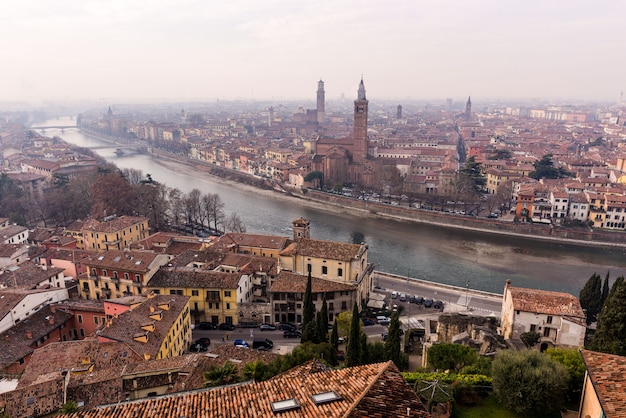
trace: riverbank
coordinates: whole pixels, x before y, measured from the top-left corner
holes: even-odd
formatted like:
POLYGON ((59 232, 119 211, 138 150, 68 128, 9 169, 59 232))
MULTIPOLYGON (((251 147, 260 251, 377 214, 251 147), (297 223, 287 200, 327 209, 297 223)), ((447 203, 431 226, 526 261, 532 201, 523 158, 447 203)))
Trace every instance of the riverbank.
POLYGON ((288 201, 306 207, 313 207, 326 211, 373 219, 386 219, 404 223, 420 223, 443 228, 460 229, 479 233, 514 237, 523 239, 557 243, 587 247, 626 248, 626 234, 603 232, 599 233, 583 229, 578 230, 541 224, 523 223, 516 223, 512 220, 506 221, 451 214, 435 211, 420 210, 364 201, 310 189, 303 192, 299 189, 293 189, 282 192, 269 188, 261 188, 224 178, 211 171, 209 164, 155 150, 153 155, 164 163, 168 160, 170 168, 179 169, 185 166, 185 172, 190 175, 205 174, 210 176, 216 181, 249 193, 262 195, 274 199, 288 201), (599 240, 603 237, 610 237, 614 240, 599 240), (207 170, 199 170, 198 166, 205 167, 207 170), (576 237, 571 239, 568 235, 576 237))
MULTIPOLYGON (((318 190, 294 188, 284 191, 275 191, 275 184, 267 179, 224 168, 216 165, 170 153, 159 149, 149 149, 148 153, 154 162, 175 171, 199 178, 205 175, 217 184, 242 191, 250 195, 258 195, 272 200, 283 201, 303 207, 316 209, 322 211, 346 215, 352 218, 383 219, 399 223, 429 225, 434 227, 470 231, 478 234, 509 237, 537 242, 557 243, 561 245, 575 246, 585 248, 591 247, 602 248, 626 248, 626 234, 618 232, 594 231, 584 228, 569 228, 539 224, 513 222, 512 217, 508 220, 481 218, 420 209, 416 209, 354 199, 336 194, 322 192, 318 190)), ((101 136, 92 135, 99 140, 104 140, 101 136)), ((109 139, 107 142, 118 145, 109 139)))

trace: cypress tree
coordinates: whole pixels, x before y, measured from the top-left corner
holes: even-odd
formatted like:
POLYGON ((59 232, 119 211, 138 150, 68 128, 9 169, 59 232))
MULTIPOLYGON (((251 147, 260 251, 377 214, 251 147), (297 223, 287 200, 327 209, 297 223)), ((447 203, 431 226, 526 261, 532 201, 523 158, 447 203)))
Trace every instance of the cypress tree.
POLYGON ((304 296, 303 305, 303 317, 302 324, 303 328, 310 322, 314 320, 315 316, 315 307, 313 303, 312 296, 312 281, 311 272, 309 272, 308 275, 306 288, 304 296))
POLYGON ((360 335, 361 334, 359 313, 356 301, 354 304, 351 324, 349 338, 346 350, 346 367, 355 366, 360 364, 361 355, 360 350, 361 346, 360 335))
POLYGON ((597 328, 590 346, 590 349, 601 352, 623 356, 626 355, 626 322, 626 285, 622 276, 616 280, 612 287, 598 320, 597 328))
POLYGON ((322 305, 318 319, 318 324, 319 336, 320 342, 328 342, 328 327, 329 323, 328 318, 328 306, 325 294, 324 295, 322 305))
POLYGON ((580 290, 579 298, 581 306, 586 312, 586 321, 588 325, 597 320, 597 317, 601 309, 602 287, 602 282, 600 276, 595 272, 589 279, 581 291, 580 290))
POLYGON ((337 321, 334 321, 333 325, 333 329, 332 329, 330 338, 330 342, 336 350, 337 349, 339 344, 338 328, 337 321))
POLYGON ((312 342, 316 339, 317 329, 315 322, 315 307, 312 298, 312 279, 310 271, 308 275, 306 288, 304 296, 303 305, 302 331, 301 342, 312 342))
POLYGON ((385 353, 388 360, 392 360, 396 365, 396 366, 400 368, 401 362, 401 346, 400 323, 398 315, 398 312, 393 312, 390 323, 388 333, 387 339, 385 342, 385 353))
MULTIPOLYGON (((609 276, 610 272, 608 270, 607 272, 602 289, 601 302, 601 306, 602 307, 606 301, 608 297, 610 288, 609 283, 609 276)), ((600 307, 600 312, 601 310, 602 309, 600 307)))

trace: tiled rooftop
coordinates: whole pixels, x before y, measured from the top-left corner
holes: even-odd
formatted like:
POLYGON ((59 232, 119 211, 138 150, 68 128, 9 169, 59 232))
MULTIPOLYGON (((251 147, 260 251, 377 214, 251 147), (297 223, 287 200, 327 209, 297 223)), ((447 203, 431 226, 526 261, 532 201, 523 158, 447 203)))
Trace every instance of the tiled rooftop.
POLYGON ((156 357, 163 342, 174 322, 188 303, 189 297, 177 295, 154 295, 133 309, 123 312, 113 319, 111 324, 100 331, 99 338, 105 338, 113 341, 124 342, 138 354, 142 355, 147 352, 152 359, 156 357), (147 323, 154 324, 154 330, 149 332, 149 336, 146 342, 135 341, 134 336, 139 333, 147 333, 141 327, 147 323), (161 312, 162 317, 161 320, 150 320, 151 308, 156 312, 161 312), (160 309, 156 306, 158 305, 170 302, 170 309, 160 309))
POLYGON ((280 255, 288 256, 297 255, 345 261, 350 261, 357 258, 361 254, 363 245, 310 239, 302 239, 293 242, 282 251, 280 255))
POLYGON ((575 296, 567 293, 533 289, 522 288, 507 286, 512 298, 514 309, 522 311, 550 315, 568 317, 573 320, 584 323, 586 318, 579 301, 575 296))
POLYGON ((170 287, 185 288, 216 289, 234 289, 238 287, 239 282, 241 275, 240 273, 233 273, 219 272, 207 270, 199 270, 191 268, 161 268, 148 282, 147 287, 154 288, 170 287))
MULTIPOLYGON (((273 281, 269 291, 274 293, 279 292, 301 293, 305 293, 308 277, 306 276, 296 274, 283 270, 277 275, 273 281)), ((312 277, 311 284, 312 292, 315 293, 342 291, 350 291, 355 290, 356 286, 354 285, 341 283, 334 281, 312 277)))
POLYGON ((283 417, 287 418, 296 417, 430 417, 411 388, 404 380, 392 362, 388 362, 340 369, 319 371, 311 369, 308 364, 299 367, 305 368, 303 372, 281 375, 264 382, 243 384, 206 390, 202 390, 113 405, 75 413, 73 417, 89 418, 94 417, 102 418, 115 417, 120 418, 156 416, 195 417, 283 417), (276 413, 272 409, 272 403, 295 398, 299 405, 297 409, 276 413), (324 393, 333 391, 340 396, 338 400, 317 404, 312 400, 312 395, 324 393))
POLYGON ((604 412, 606 418, 621 417, 626 417, 626 357, 615 355, 596 352, 585 350, 581 351, 586 368, 604 412))

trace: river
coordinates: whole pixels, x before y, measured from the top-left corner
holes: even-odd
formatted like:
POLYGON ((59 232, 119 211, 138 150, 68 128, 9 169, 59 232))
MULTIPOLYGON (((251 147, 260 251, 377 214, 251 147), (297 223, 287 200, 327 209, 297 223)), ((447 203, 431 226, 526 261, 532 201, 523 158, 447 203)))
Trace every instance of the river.
MULTIPOLYGON (((416 224, 407 224, 394 221, 354 217, 308 207, 305 203, 287 202, 262 195, 248 193, 207 175, 188 175, 171 163, 165 163, 149 154, 142 154, 126 150, 124 155, 117 155, 115 146, 84 135, 72 128, 63 132, 52 130, 45 131, 47 136, 59 136, 69 143, 90 149, 121 168, 135 168, 170 187, 176 187, 187 193, 195 187, 205 193, 218 193, 225 204, 225 213, 236 212, 242 220, 249 233, 291 235, 291 221, 299 217, 311 220, 311 236, 316 239, 351 242, 354 232, 362 233, 369 248, 369 261, 374 263, 378 270, 442 283, 497 293, 502 293, 506 280, 510 279, 515 286, 567 292, 577 296, 587 280, 594 272, 603 276, 610 270, 612 280, 626 272, 626 251, 621 248, 590 248, 556 243, 552 243, 416 224)), ((70 117, 48 120, 40 125, 69 125, 76 120, 70 117)))

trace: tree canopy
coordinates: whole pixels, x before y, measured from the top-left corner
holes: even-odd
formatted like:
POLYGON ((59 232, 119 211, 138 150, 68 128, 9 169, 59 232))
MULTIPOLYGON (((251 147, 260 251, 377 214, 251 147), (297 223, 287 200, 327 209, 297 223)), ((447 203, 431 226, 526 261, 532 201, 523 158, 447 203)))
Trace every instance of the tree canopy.
POLYGON ((626 284, 622 276, 615 281, 607 299, 598 318, 597 327, 590 346, 591 349, 596 351, 623 356, 626 355, 626 284))
POLYGON ((569 177, 572 175, 562 167, 555 167, 552 158, 552 154, 546 154, 539 160, 533 163, 535 170, 530 173, 528 177, 538 180, 543 179, 541 178, 553 179, 569 177))
POLYGON ((548 356, 533 350, 517 351, 505 350, 498 353, 492 364, 492 382, 494 394, 502 405, 522 416, 537 417, 549 416, 560 409, 567 391, 569 375, 565 367, 548 356))
POLYGON ((435 344, 428 349, 428 364, 434 368, 440 370, 450 370, 458 373, 463 367, 473 364, 477 362, 478 356, 476 351, 470 347, 458 344, 435 344))
POLYGON ((597 320, 597 317, 600 312, 602 305, 602 280, 598 274, 594 273, 588 280, 582 290, 580 291, 579 298, 581 306, 586 313, 586 319, 587 325, 589 325, 597 320))

